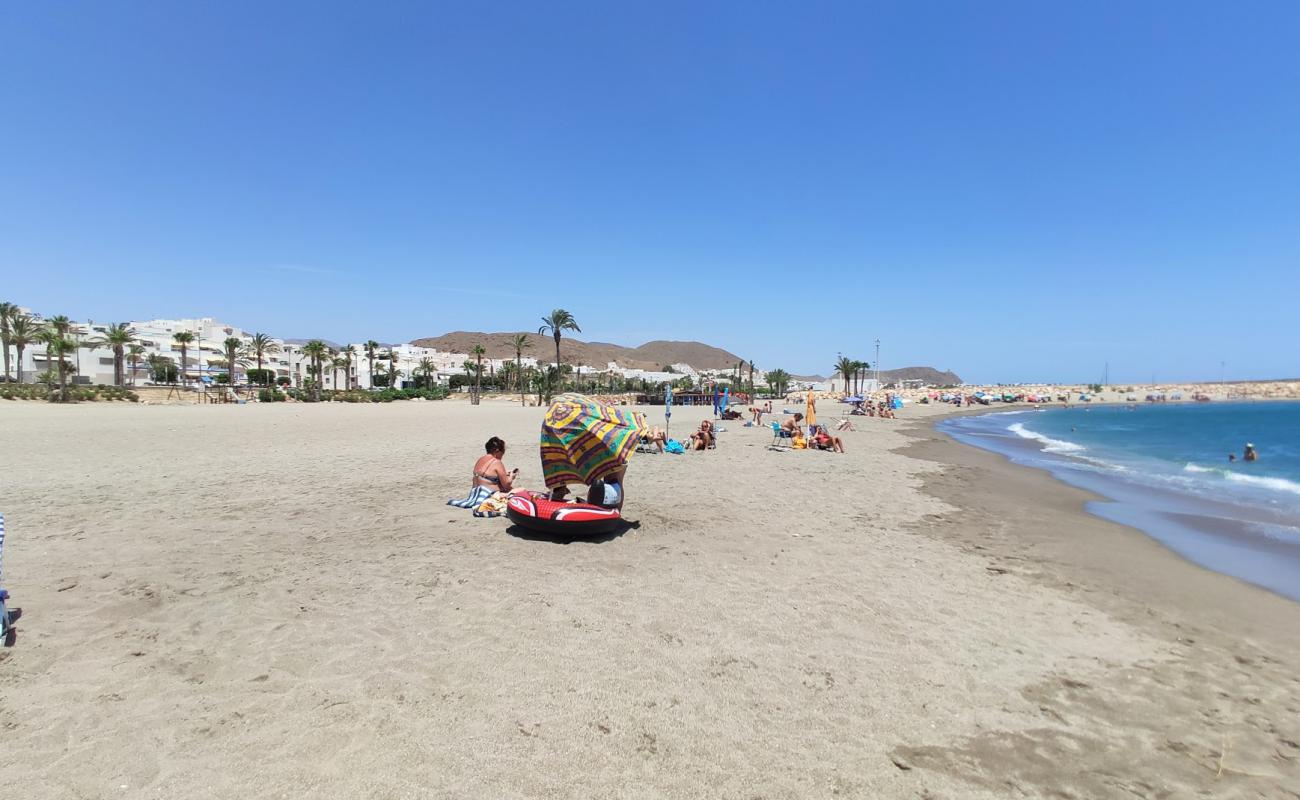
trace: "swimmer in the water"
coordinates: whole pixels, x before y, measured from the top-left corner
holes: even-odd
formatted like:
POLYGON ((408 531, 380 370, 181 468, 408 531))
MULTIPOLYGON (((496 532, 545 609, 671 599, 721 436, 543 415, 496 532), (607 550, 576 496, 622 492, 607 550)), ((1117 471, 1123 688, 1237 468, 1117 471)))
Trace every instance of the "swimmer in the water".
POLYGON ((1243 460, 1250 462, 1257 461, 1258 455, 1252 443, 1247 443, 1245 446, 1245 450, 1243 456, 1243 460))

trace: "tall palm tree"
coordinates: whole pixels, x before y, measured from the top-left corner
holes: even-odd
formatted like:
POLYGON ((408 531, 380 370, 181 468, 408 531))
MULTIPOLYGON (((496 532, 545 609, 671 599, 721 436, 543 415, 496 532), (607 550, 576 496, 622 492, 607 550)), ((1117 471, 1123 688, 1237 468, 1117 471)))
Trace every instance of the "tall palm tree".
POLYGON ((137 343, 131 343, 128 348, 128 360, 131 365, 131 385, 135 386, 137 378, 137 372, 141 361, 141 357, 145 351, 145 347, 137 343))
POLYGON ((181 353, 180 358, 179 373, 180 381, 183 386, 187 385, 187 355, 189 345, 196 341, 196 336, 194 332, 190 331, 179 331, 173 334, 173 341, 179 345, 181 353))
POLYGON ((353 389, 352 368, 357 352, 354 345, 349 344, 340 351, 345 360, 346 364, 345 379, 345 389, 353 389))
POLYGON ((855 393, 860 395, 861 387, 865 382, 866 376, 870 366, 867 362, 863 361, 856 362, 857 370, 857 374, 856 389, 855 393))
POLYGON ((68 363, 65 356, 69 353, 74 352, 76 345, 70 336, 65 333, 60 332, 59 327, 51 325, 42 329, 41 338, 46 346, 47 362, 52 357, 57 359, 57 369, 59 388, 58 396, 50 399, 60 402, 68 401, 67 386, 67 379, 68 363))
POLYGON ((125 367, 124 363, 125 349, 136 342, 136 331, 125 323, 113 323, 108 325, 103 335, 88 342, 94 346, 103 346, 111 348, 113 352, 114 370, 114 385, 122 387, 125 383, 125 367))
POLYGON ((336 356, 331 363, 334 390, 338 391, 339 386, 338 381, 338 374, 339 370, 344 370, 345 381, 347 377, 347 372, 350 362, 348 358, 341 356, 336 356))
POLYGON ((246 349, 256 360, 258 374, 265 385, 275 381, 267 381, 263 369, 264 359, 268 356, 277 354, 281 352, 281 346, 271 337, 261 332, 253 334, 246 349))
POLYGON ((3 348, 3 362, 4 372, 3 379, 8 382, 10 374, 11 320, 18 313, 18 307, 14 304, 6 301, 0 303, 0 344, 3 348))
POLYGON ((859 362, 849 357, 841 355, 837 360, 833 368, 835 374, 841 375, 845 382, 845 389, 846 393, 851 391, 850 384, 853 380, 859 368, 859 362))
POLYGON ((16 351, 16 375, 18 383, 22 383, 23 376, 22 369, 24 350, 29 346, 39 342, 42 326, 29 315, 25 314, 12 314, 9 320, 9 341, 16 351))
POLYGON ((539 334, 549 334, 554 338, 556 354, 556 375, 558 376, 561 359, 560 354, 560 345, 562 337, 564 331, 571 331, 582 332, 572 314, 565 309, 554 309, 550 315, 542 318, 543 324, 539 329, 539 334))
POLYGON ((395 384, 398 373, 397 364, 399 357, 398 353, 394 348, 390 348, 388 355, 388 359, 389 363, 387 380, 389 388, 396 388, 395 384))
POLYGON ((365 343, 364 347, 369 365, 369 378, 370 388, 374 389, 374 379, 375 375, 374 364, 380 344, 374 340, 370 340, 365 343))
POLYGON ((302 349, 303 354, 308 356, 309 362, 309 374, 314 374, 315 378, 313 385, 313 398, 319 401, 324 359, 330 351, 325 342, 319 339, 314 339, 307 342, 302 349))
POLYGON ((779 397, 786 394, 785 390, 788 384, 790 377, 785 370, 778 368, 767 373, 767 380, 774 394, 779 397))
POLYGON ((228 375, 228 384, 232 386, 236 385, 235 372, 237 365, 247 362, 247 352, 245 344, 240 338, 229 336, 223 342, 223 347, 228 375))
POLYGON ((516 379, 521 398, 521 406, 526 404, 526 400, 524 394, 524 385, 522 365, 522 350, 531 348, 532 344, 528 334, 524 333, 520 333, 515 335, 512 341, 512 345, 516 353, 516 379))
POLYGON ((437 371, 437 367, 432 359, 425 357, 419 363, 416 370, 424 376, 424 388, 432 388, 437 371))
POLYGON ((471 351, 475 358, 475 390, 472 399, 473 404, 477 405, 480 401, 482 369, 482 358, 486 351, 484 347, 480 344, 475 344, 471 351))

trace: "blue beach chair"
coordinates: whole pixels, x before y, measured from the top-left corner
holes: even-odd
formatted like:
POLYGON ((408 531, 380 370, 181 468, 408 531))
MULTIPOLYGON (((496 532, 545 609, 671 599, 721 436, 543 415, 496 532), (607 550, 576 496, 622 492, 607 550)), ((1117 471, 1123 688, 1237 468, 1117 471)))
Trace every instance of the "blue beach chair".
POLYGON ((793 448, 793 434, 785 429, 778 423, 774 421, 770 423, 774 436, 769 448, 772 449, 793 448))

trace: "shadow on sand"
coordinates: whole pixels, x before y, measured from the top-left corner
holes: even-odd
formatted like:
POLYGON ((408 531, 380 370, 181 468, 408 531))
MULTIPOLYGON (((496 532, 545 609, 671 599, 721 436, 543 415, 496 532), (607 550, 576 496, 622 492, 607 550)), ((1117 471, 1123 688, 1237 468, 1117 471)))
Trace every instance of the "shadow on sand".
POLYGON ((590 536, 569 536, 554 534, 549 534, 527 529, 517 524, 512 524, 506 529, 506 533, 515 537, 531 541, 539 541, 565 545, 576 542, 589 543, 602 543, 614 540, 622 536, 630 530, 638 530, 641 526, 640 521, 621 520, 618 528, 606 533, 590 536))

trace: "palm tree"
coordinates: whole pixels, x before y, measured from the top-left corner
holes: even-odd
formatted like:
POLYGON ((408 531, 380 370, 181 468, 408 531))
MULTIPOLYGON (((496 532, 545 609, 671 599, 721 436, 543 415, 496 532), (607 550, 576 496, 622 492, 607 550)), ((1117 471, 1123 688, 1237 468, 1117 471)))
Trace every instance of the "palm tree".
POLYGON ((57 368, 59 388, 57 398, 50 398, 58 402, 64 402, 68 401, 67 386, 67 374, 68 364, 65 357, 68 353, 73 352, 76 346, 74 342, 66 333, 60 332, 59 328, 52 324, 42 330, 41 337, 46 346, 46 354, 47 362, 52 357, 57 358, 57 368))
POLYGON ((790 377, 788 373, 782 369, 778 368, 767 373, 767 380, 772 390, 774 395, 779 397, 785 395, 785 389, 788 384, 790 377))
POLYGON ((22 373, 23 355, 26 348, 40 341, 41 327, 30 315, 18 313, 11 315, 8 322, 9 328, 8 338, 9 342, 16 350, 16 375, 18 383, 22 383, 23 374, 22 373))
POLYGON ((865 381, 867 372, 870 368, 870 365, 864 361, 856 361, 857 373, 857 380, 855 383, 855 394, 860 394, 861 386, 865 381))
POLYGON ((855 377, 860 365, 857 361, 849 357, 840 355, 833 368, 835 374, 841 375, 845 382, 845 389, 846 393, 851 392, 850 383, 855 377))
POLYGON ((528 334, 522 333, 515 335, 512 341, 512 345, 516 353, 516 379, 521 398, 521 405, 527 404, 524 394, 524 386, 522 364, 522 350, 531 348, 532 344, 528 334))
POLYGON ((16 373, 20 385, 22 381, 22 351, 40 341, 40 331, 43 327, 27 313, 17 313, 9 318, 9 341, 18 356, 18 362, 16 366, 16 373))
POLYGON ((196 338, 195 334, 191 331, 179 331, 173 334, 173 341, 179 344, 181 353, 180 357, 179 374, 182 386, 187 385, 187 354, 189 345, 195 342, 196 338))
POLYGON ((244 342, 237 337, 231 336, 224 339, 223 346, 228 376, 228 384, 233 387, 236 383, 235 376, 236 366, 247 361, 247 352, 244 342))
POLYGON ((125 368, 124 363, 125 349, 136 342, 136 331, 125 323, 114 323, 108 325, 102 337, 89 341, 94 346, 102 346, 109 347, 113 350, 114 370, 114 385, 122 387, 125 383, 125 368))
POLYGON ((264 384, 268 383, 263 370, 265 356, 275 355, 281 352, 281 346, 271 337, 260 332, 254 334, 248 343, 247 350, 256 360, 258 373, 264 384))
POLYGON ((486 351, 484 347, 480 344, 475 344, 471 351, 475 358, 475 389, 472 401, 476 406, 480 401, 481 386, 482 358, 486 351))
POLYGON ((337 392, 338 388, 338 370, 344 370, 345 381, 347 377, 347 370, 350 364, 350 359, 343 356, 338 356, 332 360, 331 365, 333 374, 334 388, 337 392))
POLYGON ((141 361, 141 357, 145 351, 145 347, 137 343, 131 343, 128 349, 128 360, 131 365, 131 385, 136 385, 136 374, 141 361))
POLYGON ((349 344, 340 351, 345 359, 346 368, 345 375, 345 388, 349 390, 353 388, 352 367, 357 352, 354 345, 349 344))
POLYGON ((324 359, 330 351, 327 345, 321 339, 314 339, 307 342, 302 348, 303 354, 309 357, 309 374, 314 374, 315 378, 313 386, 313 399, 318 401, 320 397, 320 386, 323 379, 322 375, 324 359))
POLYGON ((396 365, 398 361, 399 356, 395 349, 390 348, 388 355, 388 359, 389 363, 387 380, 389 388, 396 388, 395 384, 398 373, 396 365))
POLYGON ((571 312, 563 309, 554 309, 549 316, 541 318, 544 324, 539 328, 539 334, 551 334, 554 340, 556 351, 556 374, 558 375, 561 358, 560 353, 560 347, 563 331, 571 331, 582 332, 571 312))
POLYGON ((424 376, 424 388, 432 388, 437 371, 437 367, 432 359, 425 357, 418 364, 416 371, 424 376))
POLYGON ((365 343, 364 348, 369 364, 369 378, 370 388, 374 389, 374 379, 375 375, 374 362, 376 360, 377 352, 380 346, 378 341, 370 340, 365 343))
POLYGON ((11 337, 10 324, 14 316, 18 314, 18 308, 14 303, 7 302, 0 302, 0 344, 3 348, 4 381, 8 381, 10 373, 10 355, 11 337))

